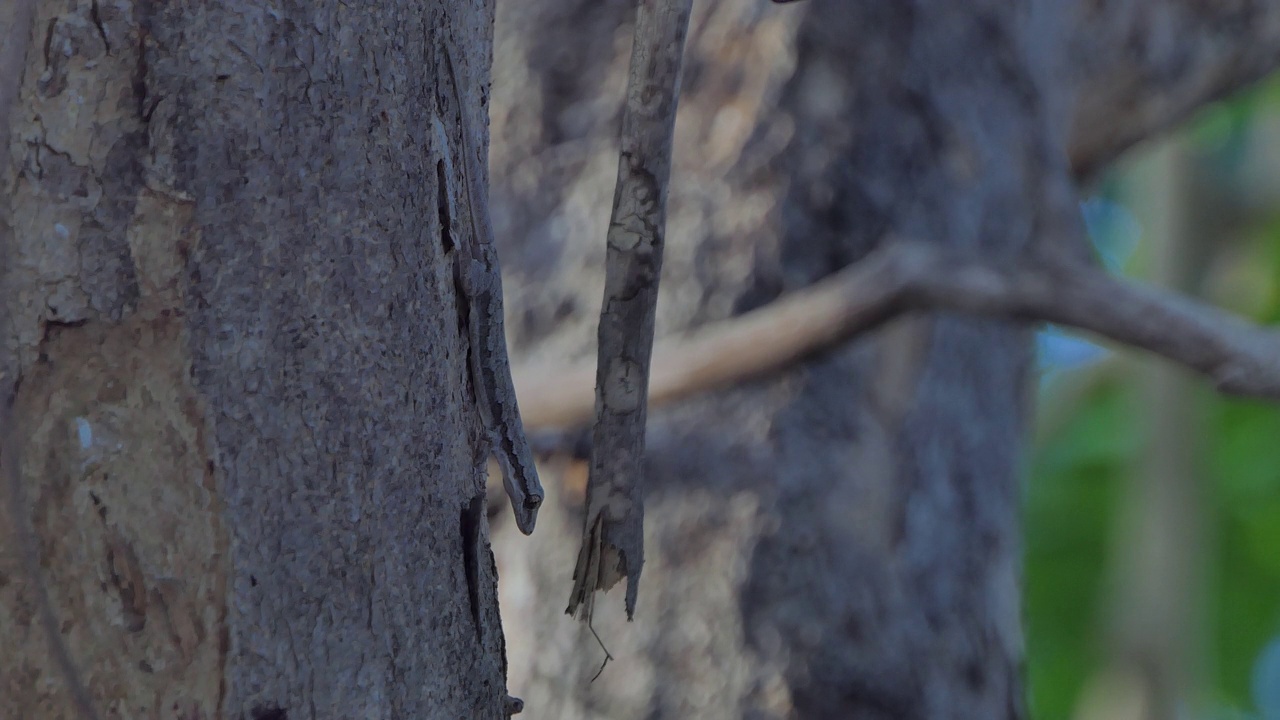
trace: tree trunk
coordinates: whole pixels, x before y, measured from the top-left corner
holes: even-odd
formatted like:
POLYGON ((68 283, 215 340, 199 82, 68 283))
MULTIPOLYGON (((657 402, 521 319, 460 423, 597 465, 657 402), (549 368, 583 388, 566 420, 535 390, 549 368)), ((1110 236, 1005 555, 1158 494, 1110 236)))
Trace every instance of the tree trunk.
POLYGON ((484 117, 481 106, 460 107, 437 64, 443 42, 474 81, 487 77, 493 7, 429 1, 362 5, 81 1, 38 5, 0 180, 0 229, 6 249, 2 288, 4 400, 13 399, 12 460, 21 459, 21 479, 5 493, 0 572, 0 716, 28 718, 78 717, 76 687, 99 717, 266 718, 503 717, 506 664, 477 463, 479 421, 466 393, 465 336, 458 331, 451 265, 438 210, 462 182, 441 172, 429 118, 437 113, 450 134, 453 158, 461 157, 459 117, 484 117))
MULTIPOLYGON (((620 594, 597 601, 595 630, 616 660, 591 684, 604 656, 592 632, 562 616, 581 527, 581 466, 564 460, 532 543, 516 543, 508 526, 498 531, 497 546, 513 664, 512 685, 546 717, 1024 718, 1017 482, 1031 388, 1028 330, 998 322, 930 314, 906 318, 867 338, 781 373, 650 415, 645 568, 635 624, 624 624, 620 594)), ((851 263, 896 237, 937 242, 999 258, 1080 252, 1075 186, 1130 144, 1277 64, 1276 9, 1265 3, 920 2, 889 3, 822 1, 779 7, 748 0, 698 4, 691 25, 676 142, 658 336, 747 311, 851 263)), ((589 354, 601 287, 604 237, 626 48, 628 4, 544 0, 501 7, 494 115, 494 213, 506 230, 509 297, 525 313, 511 330, 534 357, 589 354)))

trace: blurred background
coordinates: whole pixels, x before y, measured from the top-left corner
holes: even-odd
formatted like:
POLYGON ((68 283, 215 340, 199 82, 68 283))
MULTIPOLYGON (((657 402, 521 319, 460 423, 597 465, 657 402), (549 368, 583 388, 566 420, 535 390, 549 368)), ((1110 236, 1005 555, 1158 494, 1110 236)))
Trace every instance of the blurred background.
MULTIPOLYGON (((1049 328, 1040 335, 1041 386, 1036 435, 1025 487, 1025 607, 1033 717, 1041 720, 1123 718, 1145 702, 1170 702, 1174 716, 1216 718, 1280 719, 1280 409, 1268 404, 1219 397, 1201 382, 1157 360, 1107 349, 1049 328), (1144 678, 1153 678, 1161 700, 1143 697, 1144 678)), ((1082 209, 1100 254, 1114 269, 1137 279, 1190 293, 1263 323, 1280 323, 1280 80, 1272 80, 1206 110, 1175 134, 1137 147, 1107 173, 1082 209)))
MULTIPOLYGON (((579 541, 585 463, 561 459, 542 467, 549 495, 532 539, 494 521, 510 687, 537 717, 788 717, 797 702, 857 703, 843 679, 911 679, 920 662, 945 666, 948 647, 912 647, 893 664, 885 657, 910 644, 884 627, 897 608, 965 576, 974 548, 933 549, 947 578, 911 586, 877 563, 877 472, 892 465, 874 451, 887 441, 856 407, 894 405, 876 395, 886 385, 866 348, 846 347, 769 377, 687 399, 649 414, 645 567, 635 623, 623 620, 619 590, 600 597, 595 628, 618 662, 594 678, 605 656, 595 636, 562 614, 579 541)), ((999 581, 942 602, 943 624, 986 661, 1025 638, 1029 715, 1037 720, 1280 719, 1280 408, 1219 397, 1202 381, 1160 361, 1049 328, 1039 334, 1038 401, 1022 472, 1023 639, 1015 615, 975 628, 953 607, 999 607, 999 581)), ((875 203, 850 192, 861 180, 822 172, 850 141, 851 80, 836 73, 846 29, 799 28, 801 12, 762 2, 695 3, 678 114, 657 336, 673 335, 753 309, 863 256, 875 203)), ((605 231, 617 160, 616 141, 631 29, 624 2, 498 2, 490 129, 492 196, 515 360, 555 364, 593 354, 605 231)), ((1196 296, 1262 323, 1280 323, 1280 82, 1277 78, 1203 109, 1180 128, 1129 150, 1088 188, 1080 208, 1101 257, 1117 273, 1196 296)), ((1109 161, 1106 120, 1143 105, 1123 78, 1147 78, 1148 66, 1112 72, 1105 54, 1091 53, 1100 70, 1078 124, 1102 130, 1080 142, 1109 161)), ((1115 57, 1157 67, 1180 43, 1154 31, 1148 50, 1115 57)), ((1124 31, 1125 12, 1114 10, 1084 37, 1124 31)), ((917 189, 915 213, 926 217, 950 200, 917 189)), ((992 662, 977 694, 1000 697, 998 662, 992 662)), ((849 172, 884 172, 884 184, 901 179, 869 160, 849 172)), ((1016 568, 1016 533, 996 544, 1016 568)), ((911 692, 891 682, 877 697, 911 692)), ((990 489, 1001 480, 969 467, 990 489)))

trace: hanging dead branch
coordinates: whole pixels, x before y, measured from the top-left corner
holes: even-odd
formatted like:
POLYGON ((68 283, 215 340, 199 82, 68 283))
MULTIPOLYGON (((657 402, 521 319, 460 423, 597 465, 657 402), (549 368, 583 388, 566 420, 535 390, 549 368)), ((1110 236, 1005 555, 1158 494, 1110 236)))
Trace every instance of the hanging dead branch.
POLYGON ((626 610, 629 618, 634 611, 643 554, 641 482, 648 387, 658 285, 664 240, 666 202, 682 56, 692 0, 647 0, 638 4, 622 131, 620 159, 613 211, 607 237, 607 265, 604 304, 601 312, 596 383, 596 416, 591 454, 584 533, 567 611, 590 623, 594 591, 607 589, 627 576, 626 610))

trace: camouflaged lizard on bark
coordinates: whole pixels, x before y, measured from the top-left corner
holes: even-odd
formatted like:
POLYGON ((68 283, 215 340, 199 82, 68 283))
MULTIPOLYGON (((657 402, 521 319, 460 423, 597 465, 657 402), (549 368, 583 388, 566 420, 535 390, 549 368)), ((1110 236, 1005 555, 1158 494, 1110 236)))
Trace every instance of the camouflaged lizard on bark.
MULTIPOLYGON (((471 135, 472 126, 467 117, 461 87, 451 53, 446 47, 443 54, 461 119, 461 170, 470 228, 463 242, 455 244, 455 276, 461 313, 469 342, 469 371, 479 412, 491 445, 490 452, 497 457, 503 471, 504 486, 511 503, 518 527, 526 536, 533 531, 539 507, 544 497, 531 450, 523 429, 511 374, 505 336, 501 279, 486 190, 480 183, 480 167, 471 135)), ((437 119, 437 144, 448 162, 447 135, 437 119)))

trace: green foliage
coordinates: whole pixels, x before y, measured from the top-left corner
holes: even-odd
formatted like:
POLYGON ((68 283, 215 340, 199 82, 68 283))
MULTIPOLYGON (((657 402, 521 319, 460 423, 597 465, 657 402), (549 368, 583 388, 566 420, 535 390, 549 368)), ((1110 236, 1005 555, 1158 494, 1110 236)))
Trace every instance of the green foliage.
MULTIPOLYGON (((1108 586, 1118 513, 1128 483, 1140 470, 1146 413, 1136 391, 1139 365, 1125 376, 1113 372, 1076 398, 1069 419, 1034 451, 1025 494, 1025 605, 1032 715, 1037 720, 1068 720, 1077 709, 1085 682, 1105 662, 1110 615, 1108 586)), ((1280 635, 1280 406, 1264 403, 1225 399, 1198 390, 1196 427, 1203 432, 1197 471, 1203 482, 1203 523, 1206 538, 1205 601, 1202 696, 1210 705, 1200 717, 1261 718, 1265 709, 1256 706, 1258 653, 1280 635)), ((1241 169, 1271 144, 1280 143, 1280 122, 1280 81, 1271 81, 1240 98, 1211 107, 1187 133, 1203 173, 1221 186, 1213 192, 1231 196, 1251 181, 1241 169)), ((1207 241, 1209 266, 1223 267, 1228 296, 1244 277, 1258 286, 1241 305, 1259 321, 1280 325, 1280 200, 1274 208, 1250 208, 1247 218, 1229 219, 1238 240, 1218 236, 1207 241)), ((1122 191, 1133 179, 1122 171, 1107 180, 1108 194, 1122 191)), ((1060 372, 1098 373, 1088 368, 1060 372)))
MULTIPOLYGON (((1079 408, 1063 428, 1037 449, 1025 495, 1026 551, 1026 609, 1028 633, 1028 663, 1034 719, 1067 720, 1077 704, 1086 679, 1105 661, 1105 634, 1109 618, 1107 585, 1118 507, 1141 459, 1142 410, 1130 378, 1119 377, 1099 384, 1079 400, 1079 408)), ((1204 523, 1209 530, 1206 640, 1207 699, 1225 709, 1253 709, 1249 683, 1259 651, 1280 632, 1280 408, 1262 403, 1208 397, 1203 404, 1205 486, 1204 523)))
POLYGON ((1128 460, 1136 453, 1138 440, 1132 420, 1132 392, 1114 381, 1095 389, 1081 404, 1074 418, 1038 451, 1032 478, 1025 491, 1026 554, 1025 597, 1028 633, 1028 669, 1032 692, 1033 717, 1048 720, 1068 717, 1088 673, 1102 657, 1101 636, 1098 620, 1102 617, 1105 558, 1128 460))
POLYGON ((1213 600, 1210 632, 1214 679, 1214 696, 1228 706, 1247 707, 1251 705, 1249 686, 1253 664, 1261 648, 1280 631, 1280 410, 1258 403, 1216 401, 1210 415, 1209 479, 1216 502, 1211 509, 1217 530, 1211 562, 1213 600))

